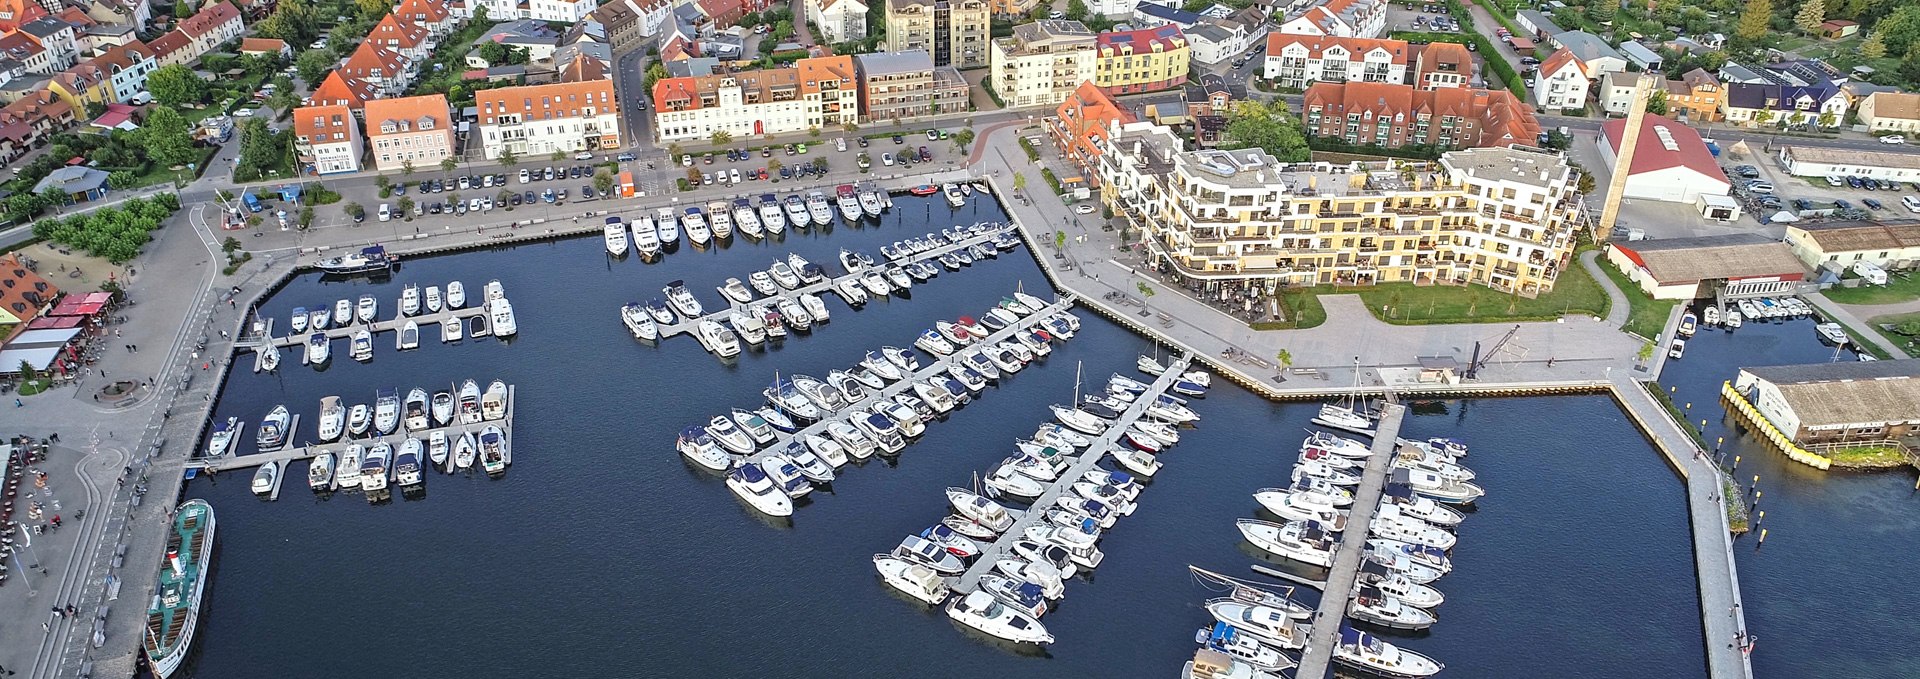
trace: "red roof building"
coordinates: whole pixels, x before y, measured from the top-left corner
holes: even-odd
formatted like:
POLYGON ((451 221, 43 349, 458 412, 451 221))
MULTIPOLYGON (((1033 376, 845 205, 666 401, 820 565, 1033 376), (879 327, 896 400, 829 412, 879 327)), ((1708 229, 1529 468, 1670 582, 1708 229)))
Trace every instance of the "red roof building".
POLYGON ((1136 120, 1131 112, 1090 81, 1083 81, 1056 109, 1057 117, 1049 121, 1051 135, 1062 153, 1080 165, 1084 176, 1090 179, 1098 175, 1093 167, 1101 152, 1101 145, 1110 135, 1114 126, 1136 120))
POLYGON ((1302 110, 1308 133, 1357 145, 1375 145, 1389 148, 1423 144, 1447 149, 1536 144, 1542 129, 1531 108, 1508 91, 1453 88, 1423 90, 1410 85, 1356 82, 1352 83, 1317 83, 1306 90, 1302 110))
MULTIPOLYGON (((1662 116, 1647 113, 1643 119, 1631 163, 1624 197, 1687 203, 1695 203, 1701 195, 1728 195, 1731 184, 1696 130, 1662 116)), ((1599 147, 1604 165, 1615 171, 1619 169, 1616 161, 1627 122, 1624 118, 1603 123, 1599 147)))

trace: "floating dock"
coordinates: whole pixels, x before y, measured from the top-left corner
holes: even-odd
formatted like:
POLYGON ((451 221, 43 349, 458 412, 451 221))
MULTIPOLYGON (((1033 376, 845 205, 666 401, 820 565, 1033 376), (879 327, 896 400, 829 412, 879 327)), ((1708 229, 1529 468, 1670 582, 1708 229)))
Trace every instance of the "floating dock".
POLYGON ((1173 360, 1166 370, 1153 382, 1148 390, 1137 398, 1105 432, 1097 437, 1069 468, 1048 488, 1014 524, 977 557, 973 564, 959 577, 954 589, 964 594, 976 591, 981 576, 993 570, 996 561, 1006 555, 1014 542, 1023 538, 1026 528, 1042 520, 1044 509, 1055 505, 1055 501, 1087 472, 1095 468, 1115 446, 1122 445, 1120 439, 1133 422, 1141 418, 1147 409, 1161 395, 1166 393, 1191 365, 1191 356, 1182 356, 1173 360))
MULTIPOLYGON (((929 356, 929 362, 919 370, 878 390, 870 390, 868 397, 793 433, 778 433, 774 442, 747 457, 749 463, 759 463, 771 454, 784 452, 790 442, 801 440, 808 434, 824 435, 829 424, 840 420, 837 415, 855 408, 864 409, 882 400, 889 400, 894 395, 910 389, 912 384, 935 375, 945 375, 947 368, 963 351, 947 357, 929 356)), ((1071 309, 1075 303, 1075 297, 1063 296, 1040 311, 1029 315, 1001 330, 990 333, 984 342, 995 343, 1012 338, 1016 331, 1032 329, 1045 319, 1071 309)), ((977 342, 966 346, 975 346, 981 343, 977 342)))
MULTIPOLYGON (((397 332, 409 321, 416 323, 423 334, 448 319, 457 319, 461 321, 477 316, 484 316, 487 312, 486 306, 480 305, 409 316, 403 316, 371 323, 357 323, 342 327, 332 327, 322 330, 330 340, 348 339, 360 330, 364 329, 375 335, 386 332, 397 332)), ((258 347, 269 344, 277 348, 304 347, 313 331, 280 337, 271 337, 272 320, 269 320, 269 336, 265 338, 248 338, 236 343, 237 347, 258 347)))
MULTIPOLYGON (((507 442, 505 459, 509 466, 512 462, 512 428, 515 411, 515 386, 509 386, 504 414, 500 419, 468 424, 458 422, 458 413, 454 414, 456 421, 448 425, 407 432, 402 426, 393 434, 355 438, 346 433, 342 439, 328 443, 291 446, 275 451, 244 455, 197 459, 189 462, 187 467, 219 472, 254 467, 271 462, 289 463, 293 461, 311 459, 328 450, 339 454, 349 445, 357 444, 370 447, 383 442, 395 447, 408 438, 425 439, 438 430, 446 433, 450 439, 457 439, 462 433, 471 432, 477 436, 487 425, 499 426, 507 442)), ((432 467, 431 460, 422 460, 423 466, 432 467)), ((288 476, 290 471, 283 469, 281 477, 288 476)), ((290 426, 289 435, 294 431, 290 426)))
POLYGON ((1297 679, 1319 679, 1326 676, 1354 588, 1373 516, 1380 504, 1383 492, 1396 452, 1398 436, 1406 410, 1398 403, 1388 403, 1380 420, 1360 486, 1354 490, 1354 501, 1328 576, 1300 662, 1293 676, 1297 679))
MULTIPOLYGON (((838 283, 851 280, 858 286, 860 273, 848 273, 841 276, 829 278, 790 290, 783 290, 779 295, 760 297, 746 304, 770 304, 784 298, 797 298, 801 295, 835 292, 838 283)), ((992 246, 991 242, 997 232, 974 236, 895 261, 876 265, 882 268, 935 259, 944 254, 981 244, 992 246)), ((727 298, 725 307, 692 320, 684 320, 678 323, 659 326, 659 335, 661 339, 678 334, 692 334, 700 321, 711 321, 720 322, 726 320, 732 308, 743 303, 727 298)), ((917 285, 928 281, 920 281, 917 285)))

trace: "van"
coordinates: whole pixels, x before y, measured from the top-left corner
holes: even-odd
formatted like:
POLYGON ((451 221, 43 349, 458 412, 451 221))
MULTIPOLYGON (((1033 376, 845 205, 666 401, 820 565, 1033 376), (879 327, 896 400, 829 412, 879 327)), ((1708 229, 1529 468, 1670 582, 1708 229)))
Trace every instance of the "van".
POLYGON ((839 152, 845 152, 847 149, 847 144, 845 138, 836 139, 836 150, 839 152))
POLYGON ((384 203, 380 205, 378 212, 378 220, 383 222, 391 220, 392 210, 389 204, 384 203))
POLYGON ((1908 195, 1901 198, 1902 205, 1912 212, 1920 213, 1920 196, 1908 195))
POLYGON ((1756 180, 1747 184, 1747 188, 1750 192, 1758 194, 1770 194, 1774 192, 1774 187, 1770 182, 1756 180))

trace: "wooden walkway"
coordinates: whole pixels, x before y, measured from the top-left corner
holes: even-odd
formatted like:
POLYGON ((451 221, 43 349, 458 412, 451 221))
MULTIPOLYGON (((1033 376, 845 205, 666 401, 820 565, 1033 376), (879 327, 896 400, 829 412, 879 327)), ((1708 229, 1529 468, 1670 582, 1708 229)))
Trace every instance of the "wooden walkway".
MULTIPOLYGON (((484 316, 487 312, 485 305, 464 307, 460 309, 444 309, 440 312, 398 317, 366 324, 353 324, 343 327, 330 327, 322 331, 331 340, 348 339, 363 328, 376 335, 387 332, 397 332, 409 321, 416 323, 423 336, 443 321, 450 319, 464 320, 477 316, 484 316)), ((314 332, 310 329, 306 332, 279 337, 261 338, 249 338, 235 345, 238 347, 259 347, 269 343, 276 348, 303 347, 314 332)))
MULTIPOLYGON (((937 375, 945 375, 948 368, 963 351, 947 357, 929 356, 929 362, 919 370, 878 390, 869 389, 868 397, 843 409, 838 413, 844 413, 856 408, 863 409, 884 400, 889 400, 893 395, 910 390, 912 384, 937 375)), ((985 343, 995 343, 1012 338, 1016 331, 1030 330, 1045 319, 1071 309, 1076 301, 1071 295, 1060 298, 1039 312, 1027 316, 1001 330, 989 334, 985 343)), ((765 448, 749 456, 747 461, 757 464, 771 454, 784 452, 790 442, 799 441, 809 434, 825 435, 826 427, 839 420, 836 413, 792 433, 777 433, 776 439, 765 448)), ((981 343, 974 343, 967 346, 976 346, 981 343)))
MULTIPOLYGON (((369 447, 383 442, 396 447, 408 438, 425 439, 436 431, 445 431, 450 439, 458 439, 462 433, 471 432, 477 436, 483 428, 491 424, 500 427, 507 440, 505 460, 510 465, 512 461, 512 428, 515 411, 516 387, 509 385, 506 409, 501 419, 471 424, 460 423, 456 412, 455 422, 443 427, 432 427, 418 431, 406 431, 403 426, 389 435, 354 438, 349 434, 332 443, 291 446, 275 451, 244 455, 197 459, 188 463, 188 467, 220 472, 254 467, 271 462, 287 462, 310 459, 328 451, 340 452, 349 445, 358 444, 369 447)), ((287 436, 291 441, 298 430, 291 425, 287 436)), ((281 477, 289 475, 283 470, 281 477)), ((422 461, 429 466, 431 461, 422 461)), ((292 421, 297 424, 298 416, 292 421)))
POLYGON ((1152 384, 1149 389, 1138 397, 1072 464, 1031 506, 1020 518, 977 558, 974 562, 958 579, 954 589, 964 594, 977 590, 980 577, 993 570, 995 562, 1007 554, 1015 541, 1023 538, 1026 528, 1042 521, 1044 509, 1055 505, 1055 501, 1088 471, 1092 471, 1114 446, 1123 445, 1120 440, 1131 424, 1141 418, 1158 396, 1167 392, 1191 364, 1191 356, 1182 356, 1173 360, 1165 371, 1152 384))
POLYGON ((1397 436, 1405 414, 1405 406, 1391 403, 1385 406, 1359 487, 1354 490, 1355 499, 1330 570, 1299 666, 1294 675, 1295 679, 1318 679, 1327 676, 1332 656, 1355 584, 1373 516, 1379 505, 1395 454, 1397 436))
MULTIPOLYGON (((790 298, 795 299, 802 295, 837 292, 836 286, 843 281, 850 281, 859 286, 859 273, 849 273, 841 276, 828 278, 790 290, 782 289, 778 295, 759 297, 748 303, 741 303, 731 298, 723 297, 724 305, 718 309, 693 320, 687 320, 659 327, 659 337, 663 339, 678 334, 698 335, 694 332, 700 321, 725 321, 733 307, 745 304, 772 304, 782 299, 790 298)), ((992 233, 968 238, 880 266, 903 264, 932 260, 944 254, 983 243, 991 246, 992 233)), ((915 285, 931 281, 921 281, 915 285)))

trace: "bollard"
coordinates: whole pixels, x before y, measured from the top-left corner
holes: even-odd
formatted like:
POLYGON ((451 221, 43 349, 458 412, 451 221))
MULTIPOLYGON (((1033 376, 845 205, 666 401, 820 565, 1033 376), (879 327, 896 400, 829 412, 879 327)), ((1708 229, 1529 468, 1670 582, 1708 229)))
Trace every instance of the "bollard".
POLYGON ((1764 521, 1765 511, 1758 511, 1753 525, 1757 526, 1764 521))
POLYGON ((1760 536, 1756 544, 1756 550, 1763 544, 1767 536, 1767 529, 1762 528, 1760 536))
POLYGON ((1736 455, 1734 459, 1734 463, 1732 469, 1736 471, 1741 460, 1741 455, 1736 455))

